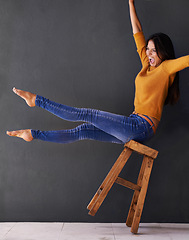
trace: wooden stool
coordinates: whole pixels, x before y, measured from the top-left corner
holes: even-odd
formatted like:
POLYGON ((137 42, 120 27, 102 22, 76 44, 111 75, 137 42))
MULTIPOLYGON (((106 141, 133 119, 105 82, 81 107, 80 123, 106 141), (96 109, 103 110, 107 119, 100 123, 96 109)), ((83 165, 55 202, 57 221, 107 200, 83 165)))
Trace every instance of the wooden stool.
POLYGON ((127 218, 126 225, 131 228, 131 233, 137 233, 142 213, 144 203, 149 181, 154 159, 158 156, 158 151, 141 144, 132 140, 124 145, 124 149, 116 161, 96 193, 87 207, 90 215, 94 216, 98 210, 114 183, 115 182, 121 185, 134 190, 134 192, 132 200, 127 218), (144 155, 138 178, 137 185, 124 179, 119 177, 119 175, 133 151, 135 151, 140 154, 144 155))

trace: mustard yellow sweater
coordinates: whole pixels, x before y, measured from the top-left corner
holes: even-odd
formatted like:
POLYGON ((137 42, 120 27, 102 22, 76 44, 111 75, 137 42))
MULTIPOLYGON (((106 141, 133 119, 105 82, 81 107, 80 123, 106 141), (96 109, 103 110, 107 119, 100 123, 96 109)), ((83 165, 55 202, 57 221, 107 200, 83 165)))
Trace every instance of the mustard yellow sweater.
POLYGON ((167 60, 163 62, 157 67, 150 67, 149 62, 146 52, 146 42, 144 37, 143 32, 139 32, 135 34, 134 33, 134 37, 137 48, 137 51, 140 57, 142 65, 142 68, 135 80, 135 101, 134 99, 135 112, 137 113, 146 115, 150 117, 153 117, 159 120, 161 119, 164 103, 167 96, 169 86, 171 86, 174 80, 176 72, 177 72, 189 66, 189 55, 175 59, 171 60, 167 60))

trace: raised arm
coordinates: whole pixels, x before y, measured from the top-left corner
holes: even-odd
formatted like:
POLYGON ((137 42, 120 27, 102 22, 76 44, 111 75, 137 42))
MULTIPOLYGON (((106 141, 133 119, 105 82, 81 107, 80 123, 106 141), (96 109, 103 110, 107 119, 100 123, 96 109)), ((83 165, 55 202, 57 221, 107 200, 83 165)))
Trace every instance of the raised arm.
POLYGON ((136 11, 134 3, 134 0, 129 0, 129 4, 130 14, 131 23, 133 31, 133 35, 134 34, 138 32, 141 32, 142 31, 142 27, 138 17, 136 11))

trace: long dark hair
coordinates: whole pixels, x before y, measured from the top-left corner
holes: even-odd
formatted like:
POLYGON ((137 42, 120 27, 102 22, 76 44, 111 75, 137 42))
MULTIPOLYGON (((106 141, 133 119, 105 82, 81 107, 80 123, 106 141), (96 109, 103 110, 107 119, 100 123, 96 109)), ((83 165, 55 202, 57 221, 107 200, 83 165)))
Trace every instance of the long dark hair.
MULTIPOLYGON (((153 41, 157 52, 158 57, 162 60, 162 62, 166 60, 175 59, 175 53, 172 41, 171 40, 166 34, 162 33, 156 33, 152 35, 151 35, 147 41, 147 46, 148 44, 148 43, 151 39, 153 41)), ((179 83, 179 72, 177 72, 174 80, 173 84, 169 87, 167 96, 165 101, 165 105, 168 104, 172 104, 170 105, 176 104, 180 96, 179 83)))

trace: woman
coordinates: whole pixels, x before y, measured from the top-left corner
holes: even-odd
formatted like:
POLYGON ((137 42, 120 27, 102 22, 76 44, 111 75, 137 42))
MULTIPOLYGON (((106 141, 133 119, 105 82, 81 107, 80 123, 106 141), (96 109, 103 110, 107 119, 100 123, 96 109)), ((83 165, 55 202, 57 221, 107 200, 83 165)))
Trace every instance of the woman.
POLYGON ((136 89, 134 102, 135 108, 134 112, 128 117, 92 109, 76 108, 67 106, 53 102, 45 98, 32 93, 19 90, 15 88, 13 90, 17 95, 23 98, 30 107, 38 106, 47 110, 61 118, 70 121, 81 121, 85 123, 71 130, 51 131, 42 131, 29 129, 7 132, 7 135, 19 137, 27 141, 31 141, 34 139, 62 143, 68 143, 85 139, 90 139, 115 143, 123 144, 131 140, 131 139, 142 142, 150 138, 154 135, 160 120, 164 104, 167 103, 175 103, 179 97, 178 74, 177 72, 189 66, 189 56, 187 56, 175 59, 174 51, 172 43, 170 39, 167 35, 161 33, 152 35, 146 43, 140 22, 137 16, 134 4, 134 0, 129 0, 130 16, 135 41, 142 65, 142 69, 136 77, 135 84, 136 89))

